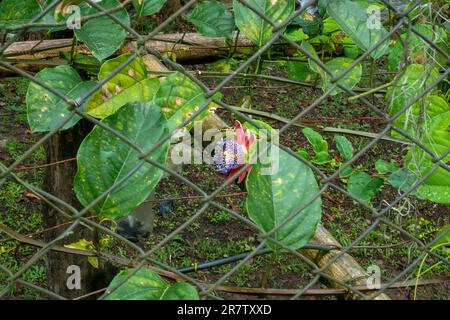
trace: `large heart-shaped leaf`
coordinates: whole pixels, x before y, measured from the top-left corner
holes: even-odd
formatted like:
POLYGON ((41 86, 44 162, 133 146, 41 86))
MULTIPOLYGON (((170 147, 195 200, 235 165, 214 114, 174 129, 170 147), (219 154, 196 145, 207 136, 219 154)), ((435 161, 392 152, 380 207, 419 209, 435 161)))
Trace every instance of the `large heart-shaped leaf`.
MULTIPOLYGON (((262 46, 272 38, 272 32, 273 28, 272 25, 267 22, 259 15, 243 4, 236 0, 233 0, 233 5, 235 16, 236 25, 243 34, 257 46, 262 46)), ((247 3, 255 7, 275 24, 279 24, 288 19, 294 10, 295 2, 294 0, 247 0, 247 3)))
MULTIPOLYGON (((321 0, 321 5, 326 7, 327 13, 336 20, 344 32, 363 50, 367 50, 376 44, 387 34, 387 30, 381 26, 381 22, 377 19, 379 18, 369 10, 357 2, 346 0, 321 0), (371 22, 379 23, 380 25, 372 25, 371 22)), ((387 41, 372 52, 371 55, 376 60, 388 52, 388 41, 387 41)))
POLYGON ((166 2, 168 0, 133 0, 133 5, 135 9, 138 14, 138 17, 147 16, 154 14, 160 11, 166 2))
MULTIPOLYGON (((96 92, 89 101, 87 105, 88 113, 95 117, 104 118, 115 113, 121 107, 129 102, 150 102, 159 88, 159 80, 155 78, 151 79, 147 79, 147 70, 142 58, 138 57, 122 69, 96 92)), ((107 61, 102 65, 98 76, 99 80, 106 78, 130 57, 129 53, 115 58, 107 61)))
MULTIPOLYGON (((120 139, 105 129, 96 126, 81 144, 77 157, 78 169, 74 183, 74 190, 81 203, 86 206, 111 187, 138 165, 140 161, 138 152, 120 139)), ((129 103, 113 115, 104 119, 103 123, 121 133, 144 150, 148 150, 158 142, 168 131, 165 118, 158 107, 152 103, 129 103)), ((116 219, 125 216, 148 197, 162 177, 162 170, 146 162, 123 183, 94 206, 91 211, 99 215, 116 219)), ((169 143, 167 142, 151 153, 150 158, 162 164, 166 162, 169 143)))
MULTIPOLYGON (((427 131, 422 139, 422 143, 439 157, 443 156, 450 148, 450 112, 444 112, 432 118, 427 131)), ((448 204, 450 204, 450 172, 440 166, 418 187, 417 191, 420 196, 434 202, 448 204)), ((435 166, 430 155, 422 150, 419 146, 415 145, 410 148, 406 160, 407 168, 416 173, 419 177, 425 175, 435 166)), ((450 155, 447 155, 442 161, 444 164, 450 162, 450 155)))
POLYGON ((187 283, 183 282, 178 282, 172 285, 171 285, 157 274, 155 272, 145 268, 141 268, 132 275, 131 274, 135 269, 127 269, 119 273, 111 282, 106 293, 111 293, 105 298, 108 300, 199 300, 198 294, 195 288, 187 283), (111 289, 115 287, 120 284, 121 284, 117 289, 111 292, 111 289))
MULTIPOLYGON (((176 71, 162 80, 161 81, 160 88, 155 97, 155 103, 161 107, 168 120, 168 125, 170 132, 195 113, 206 103, 205 92, 194 82, 185 75, 176 71)), ((208 107, 195 118, 196 122, 207 116, 215 104, 211 103, 208 107)), ((188 128, 192 127, 192 121, 188 126, 188 128)), ((215 96, 220 98, 220 93, 215 96)))
MULTIPOLYGON (((360 63, 358 63, 342 78, 337 82, 346 88, 351 89, 357 85, 361 79, 362 73, 362 67, 360 63)), ((350 67, 355 60, 345 57, 337 57, 339 58, 334 58, 326 63, 325 65, 332 71, 337 75, 342 74, 346 69, 350 67)), ((327 72, 321 72, 322 78, 321 88, 325 92, 332 86, 331 77, 327 72)), ((344 90, 340 88, 335 88, 330 95, 336 95, 344 90)))
MULTIPOLYGON (((84 43, 91 51, 96 58, 101 61, 110 56, 119 48, 126 37, 127 33, 125 29, 107 16, 103 16, 85 21, 80 29, 75 29, 75 34, 78 40, 84 43)), ((102 0, 96 3, 106 10, 119 7, 122 4, 117 0, 102 0)), ((124 24, 130 26, 130 19, 127 11, 124 9, 113 13, 113 16, 120 20, 124 24)), ((95 14, 99 12, 98 10, 83 2, 80 6, 87 15, 95 14)))
POLYGON ((234 27, 234 19, 232 13, 226 9, 225 5, 216 1, 203 1, 195 6, 191 14, 187 18, 188 21, 195 25, 196 29, 199 33, 208 37, 222 37, 231 38, 234 27))
MULTIPOLYGON (((272 145, 269 151, 271 161, 262 161, 254 165, 246 181, 248 193, 246 207, 250 218, 260 227, 267 232, 282 224, 291 214, 304 207, 319 191, 317 183, 311 169, 300 161, 282 149, 272 145)), ((294 249, 300 248, 306 244, 314 234, 321 217, 321 201, 320 196, 272 235, 273 238, 294 249)), ((278 250, 279 246, 269 243, 271 247, 278 250)))
MULTIPOLYGON (((33 132, 41 132, 50 131, 56 128, 58 124, 70 115, 69 106, 60 98, 46 89, 35 83, 31 82, 28 88, 26 97, 27 109, 27 116, 30 127, 33 132)), ((70 98, 74 99, 84 95, 95 86, 95 82, 91 81, 83 81, 74 68, 67 65, 63 65, 53 68, 48 68, 39 72, 35 77, 52 88, 70 98)), ((77 123, 81 118, 76 114, 71 120, 66 123, 62 129, 68 129, 77 123)), ((83 112, 86 109, 84 104, 81 109, 83 112)))

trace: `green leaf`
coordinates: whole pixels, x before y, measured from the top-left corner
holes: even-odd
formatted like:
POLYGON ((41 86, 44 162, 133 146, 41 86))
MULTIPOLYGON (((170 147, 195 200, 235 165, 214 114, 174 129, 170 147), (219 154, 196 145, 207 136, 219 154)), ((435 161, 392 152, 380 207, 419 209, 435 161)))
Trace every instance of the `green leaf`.
POLYGON ((349 193, 353 196, 358 199, 362 202, 368 204, 371 200, 380 190, 384 182, 382 178, 373 177, 368 174, 364 172, 360 172, 351 176, 348 181, 347 185, 349 193))
MULTIPOLYGON (((86 206, 124 177, 140 163, 139 153, 122 140, 103 128, 96 126, 90 134, 83 141, 77 154, 78 168, 74 183, 74 190, 80 202, 86 206)), ((104 119, 103 124, 119 132, 136 144, 143 150, 148 150, 152 147, 163 137, 168 133, 166 120, 161 113, 160 108, 152 103, 129 103, 113 115, 104 119)), ((102 217, 117 219, 128 214, 148 197, 158 183, 162 176, 162 170, 146 162, 133 174, 117 188, 111 192, 90 210, 102 217)), ((168 141, 151 153, 150 158, 164 166, 166 160, 169 145, 168 141)))
MULTIPOLYGON (((369 27, 371 16, 371 12, 359 4, 349 0, 321 0, 320 2, 327 7, 327 12, 331 17, 335 19, 342 29, 358 46, 360 48, 366 51, 377 43, 387 34, 387 30, 383 27, 377 28, 369 27)), ((372 52, 371 55, 375 60, 386 54, 388 50, 388 41, 387 41, 372 52)))
POLYGON ((388 162, 382 159, 378 159, 375 163, 375 167, 378 173, 380 174, 384 174, 391 173, 397 170, 398 169, 395 161, 393 160, 390 161, 392 162, 388 162))
POLYGON ((160 299, 163 300, 199 300, 199 297, 197 292, 195 288, 189 284, 185 282, 178 282, 170 286, 169 286, 160 299))
POLYGON ((322 165, 328 163, 329 163, 333 160, 330 155, 327 151, 321 151, 317 153, 315 157, 312 161, 313 162, 316 164, 322 165))
POLYGON ((138 17, 147 16, 149 16, 159 12, 162 8, 166 2, 168 0, 133 0, 133 5, 135 9, 138 14, 138 17))
MULTIPOLYGON (((156 104, 160 106, 168 120, 168 127, 171 132, 173 130, 180 125, 196 112, 206 103, 205 92, 194 82, 185 75, 179 72, 175 72, 166 77, 161 81, 159 90, 155 96, 154 100, 156 104)), ((216 106, 213 102, 195 118, 195 121, 199 121, 211 113, 216 106)), ((187 127, 190 129, 194 123, 192 121, 187 127)), ((220 93, 215 96, 220 99, 220 93)))
MULTIPOLYGON (((126 39, 127 32, 124 28, 115 22, 108 16, 103 16, 83 22, 81 29, 75 29, 75 34, 78 40, 84 43, 91 51, 96 58, 101 61, 110 56, 119 49, 122 43, 126 39)), ((115 8, 120 6, 122 4, 117 0, 102 0, 96 4, 106 10, 115 8)), ((128 26, 130 25, 130 19, 127 11, 124 9, 111 14, 124 24, 128 26)), ((95 14, 99 12, 98 10, 93 7, 88 7, 87 3, 83 3, 79 5, 87 15, 95 14)))
MULTIPOLYGON (((50 131, 54 129, 65 119, 70 116, 69 106, 61 99, 57 96, 32 81, 28 88, 26 97, 28 122, 33 132, 41 132, 50 131)), ((67 65, 62 65, 54 68, 47 68, 39 72, 35 77, 47 85, 70 98, 74 99, 84 95, 95 86, 95 82, 89 81, 83 81, 76 71, 71 67, 67 65)), ((81 119, 78 115, 74 115, 70 121, 65 124, 62 130, 68 129, 77 123, 81 119)), ((80 110, 86 111, 85 103, 80 110)))
POLYGON ((197 32, 208 37, 219 37, 232 38, 232 33, 234 29, 234 18, 231 12, 226 9, 225 5, 216 1, 204 1, 197 4, 194 8, 192 12, 187 18, 188 21, 195 25, 197 32))
POLYGON ((334 136, 334 137, 336 144, 336 146, 342 159, 346 161, 350 160, 353 156, 353 145, 346 137, 339 135, 334 136))
MULTIPOLYGON (((94 253, 97 251, 92 241, 89 241, 85 239, 82 239, 77 242, 65 245, 63 247, 75 249, 88 251, 94 253)), ((90 264, 95 268, 99 268, 99 264, 98 257, 94 256, 88 256, 87 259, 90 264)))
MULTIPOLYGON (((119 71, 119 73, 113 77, 96 92, 88 102, 87 107, 89 115, 99 118, 104 118, 115 113, 121 107, 130 102, 148 102, 152 100, 159 88, 159 80, 156 78, 149 79, 147 76, 147 70, 142 58, 138 57, 119 71)), ((113 59, 106 61, 101 67, 98 77, 99 81, 107 77, 132 55, 126 54, 113 59)))
MULTIPOLYGON (((437 155, 438 157, 442 157, 450 148, 450 111, 435 116, 431 120, 427 129, 422 138, 422 144, 437 155)), ((417 193, 424 198, 437 203, 450 204, 450 172, 440 166, 417 188, 417 193)), ((418 146, 414 144, 409 150, 405 162, 407 168, 413 171, 417 176, 422 177, 432 170, 435 165, 431 156, 418 146)), ((450 154, 442 159, 442 163, 448 163, 450 160, 450 154)))
MULTIPOLYGON (((310 168, 284 150, 272 145, 269 154, 270 161, 254 165, 246 181, 248 193, 246 204, 247 211, 251 219, 260 227, 267 232, 282 224, 292 213, 302 208, 316 196, 319 190, 316 180, 310 168)), ((292 219, 275 232, 272 237, 293 249, 301 248, 311 239, 321 218, 321 200, 319 196, 292 219)), ((270 247, 279 250, 279 246, 269 242, 270 247)), ((257 144, 252 145, 253 149, 257 144)))
POLYGON ((328 153, 328 145, 327 141, 323 138, 321 134, 317 132, 310 128, 306 128, 302 129, 302 131, 303 135, 304 134, 311 145, 315 153, 317 154, 320 152, 324 152, 328 153))
POLYGON ((347 166, 340 172, 339 177, 342 178, 346 178, 351 176, 355 171, 352 166, 347 166))
POLYGON ((432 246, 435 247, 441 245, 448 244, 446 245, 450 244, 450 224, 446 224, 437 232, 437 236, 435 237, 443 236, 432 246))
POLYGON ((23 0, 19 1, 15 0, 4 0, 0 2, 0 30, 7 28, 13 28, 23 24, 29 23, 41 12, 41 8, 39 4, 36 0, 23 0))
POLYGON ((304 33, 303 29, 301 28, 295 27, 297 28, 288 28, 285 34, 289 39, 295 42, 300 42, 309 38, 309 36, 308 35, 304 33))
POLYGON ((311 73, 307 62, 299 61, 289 61, 287 62, 288 72, 289 78, 293 80, 300 81, 310 81, 311 79, 311 73))
POLYGON ((392 173, 388 179, 389 184, 393 186, 394 188, 399 189, 403 191, 408 190, 414 183, 417 179, 416 175, 410 170, 406 168, 400 168, 392 173))
MULTIPOLYGON (((235 16, 236 25, 243 34, 256 45, 260 47, 269 41, 273 36, 272 32, 273 28, 270 24, 249 8, 236 0, 233 0, 233 5, 235 16)), ((247 0, 247 3, 255 7, 273 22, 277 25, 288 19, 294 10, 295 4, 295 0, 247 0)))
MULTIPOLYGON (((412 64, 407 67, 404 73, 398 81, 398 85, 394 88, 390 87, 386 95, 386 100, 388 104, 388 110, 389 114, 393 115, 399 112, 404 106, 408 105, 422 92, 431 86, 439 77, 439 73, 437 69, 419 64, 412 64), (422 76, 426 73, 426 77, 422 76)), ((422 119, 422 126, 426 127, 431 118, 440 113, 448 111, 449 107, 446 101, 441 98, 427 94, 424 98, 415 103, 396 118, 393 123, 396 127, 405 131, 414 137, 417 136, 419 125, 419 119, 422 119)), ((407 139, 395 131, 392 131, 392 137, 404 140, 407 139)))
MULTIPOLYGON (((342 78, 337 82, 348 89, 352 89, 358 84, 361 79, 362 73, 362 67, 360 63, 358 63, 342 78)), ((338 76, 345 71, 353 64, 354 60, 346 57, 337 57, 339 58, 334 58, 326 63, 325 65, 338 76)), ((332 86, 331 77, 329 74, 323 71, 321 72, 322 78, 321 89, 325 92, 332 86)), ((335 88, 331 93, 331 95, 335 95, 343 91, 341 88, 335 88)))
POLYGON ((172 286, 155 272, 145 268, 141 268, 132 275, 135 269, 126 269, 119 273, 111 282, 106 293, 111 293, 105 298, 108 300, 199 300, 198 294, 195 288, 188 284, 183 282, 178 282, 173 285, 172 286), (111 292, 111 290, 120 284, 122 284, 115 290, 111 292))

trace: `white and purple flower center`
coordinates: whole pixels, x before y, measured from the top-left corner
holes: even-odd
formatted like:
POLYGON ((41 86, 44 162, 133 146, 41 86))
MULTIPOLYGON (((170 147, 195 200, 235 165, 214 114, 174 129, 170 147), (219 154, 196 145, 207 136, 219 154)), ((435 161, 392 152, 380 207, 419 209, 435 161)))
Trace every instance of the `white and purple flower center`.
POLYGON ((233 139, 224 138, 217 143, 215 147, 215 152, 214 156, 213 161, 217 169, 220 173, 227 174, 232 170, 246 163, 246 157, 247 153, 245 147, 237 143, 233 139))

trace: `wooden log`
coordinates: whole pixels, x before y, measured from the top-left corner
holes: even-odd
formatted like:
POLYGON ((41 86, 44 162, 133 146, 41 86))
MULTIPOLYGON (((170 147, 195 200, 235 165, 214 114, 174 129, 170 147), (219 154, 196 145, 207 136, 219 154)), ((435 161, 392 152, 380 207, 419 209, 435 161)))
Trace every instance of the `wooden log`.
MULTIPOLYGON (((161 53, 170 53, 175 55, 177 62, 190 63, 195 63, 223 57, 227 57, 230 50, 239 53, 250 52, 255 49, 254 45, 242 35, 234 35, 231 46, 224 38, 212 38, 203 36, 196 33, 187 33, 183 34, 178 33, 174 34, 161 34, 146 42, 146 47, 161 53)), ((36 71, 57 64, 66 63, 60 56, 60 52, 71 52, 73 43, 73 39, 57 39, 53 40, 29 41, 15 42, 5 50, 3 57, 8 60, 17 67, 25 70, 36 71)), ((117 54, 122 54, 136 51, 136 42, 132 41, 128 41, 118 50, 117 54)), ((89 54, 90 52, 83 44, 77 44, 77 53, 89 54)), ((4 69, 0 69, 0 74, 10 73, 4 69)))

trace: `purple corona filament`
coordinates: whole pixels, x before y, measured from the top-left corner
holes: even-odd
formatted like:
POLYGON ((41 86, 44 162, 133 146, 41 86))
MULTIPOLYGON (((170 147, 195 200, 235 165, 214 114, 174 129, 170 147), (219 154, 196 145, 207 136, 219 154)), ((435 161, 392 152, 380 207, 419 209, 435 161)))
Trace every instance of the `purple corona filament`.
POLYGON ((246 152, 243 146, 230 139, 224 138, 217 143, 215 148, 215 152, 214 156, 213 161, 216 166, 217 170, 221 173, 226 174, 230 173, 232 170, 237 168, 245 163, 246 157, 246 152))

